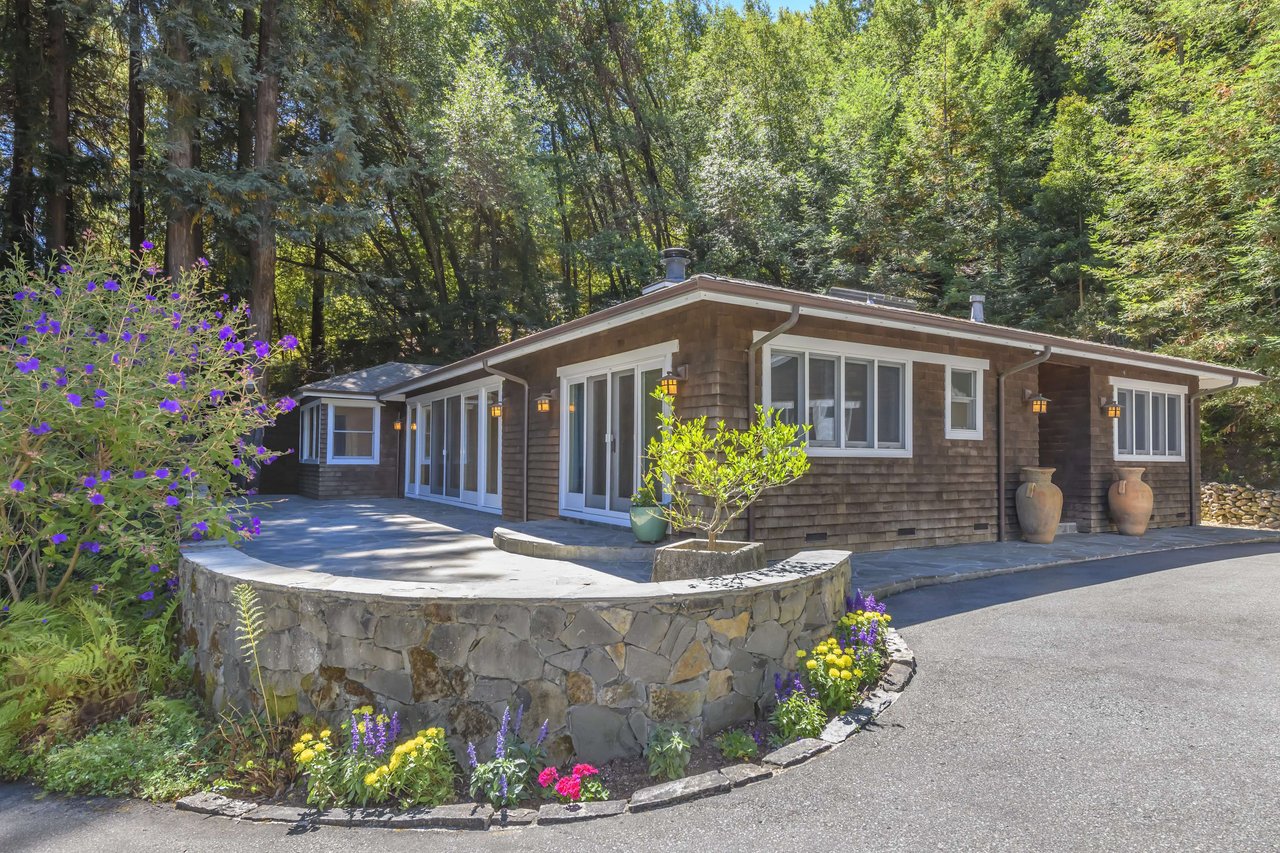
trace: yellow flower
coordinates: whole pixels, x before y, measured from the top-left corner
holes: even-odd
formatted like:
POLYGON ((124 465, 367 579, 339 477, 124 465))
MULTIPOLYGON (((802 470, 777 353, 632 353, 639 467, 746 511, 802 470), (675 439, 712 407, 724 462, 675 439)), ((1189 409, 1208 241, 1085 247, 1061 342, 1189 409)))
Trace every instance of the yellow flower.
POLYGON ((856 669, 852 671, 856 677, 860 679, 863 675, 863 671, 860 669, 856 669))
POLYGON ((315 743, 313 748, 316 753, 323 753, 327 748, 327 744, 319 741, 315 743))
POLYGON ((314 750, 310 749, 304 749, 297 755, 297 763, 304 765, 309 763, 314 759, 316 754, 314 750))
POLYGON ((362 721, 357 724, 357 729, 360 734, 364 734, 366 731, 366 723, 362 721))
POLYGON ((797 650, 796 655, 797 659, 802 659, 806 657, 806 652, 803 650, 797 650))
POLYGON ((840 663, 841 667, 846 669, 852 665, 852 659, 847 653, 841 657, 840 663))
POLYGON ((834 679, 839 677, 840 672, 837 668, 833 667, 827 672, 830 678, 834 679))
POLYGON ((882 618, 884 622, 890 622, 891 620, 891 616, 887 614, 883 614, 882 618))
POLYGON ((427 739, 422 737, 418 737, 411 742, 414 748, 421 748, 427 744, 427 739))
POLYGON ((816 660, 811 659, 805 664, 809 670, 813 670, 817 669, 819 665, 816 660))
POLYGON ((429 728, 426 736, 430 738, 442 738, 445 733, 443 728, 437 727, 429 728))
POLYGON ((364 780, 364 784, 368 787, 374 786, 377 782, 379 777, 376 772, 371 772, 365 775, 364 780))
POLYGON ((300 741, 304 743, 313 740, 313 735, 309 733, 305 733, 300 736, 300 741))
POLYGON ((373 708, 370 704, 357 708, 353 711, 353 715, 371 715, 373 712, 373 708))
POLYGON ((846 669, 840 672, 840 678, 843 680, 848 681, 852 679, 852 675, 850 671, 846 669))
POLYGON ((430 736, 432 730, 428 729, 429 730, 420 730, 417 732, 417 736, 422 737, 426 736, 430 736))
POLYGON ((400 765, 402 761, 402 754, 394 754, 390 760, 388 766, 391 771, 396 770, 400 765))
POLYGON ((824 659, 825 663, 834 665, 838 663, 839 659, 835 654, 828 653, 824 659))
POLYGON ((324 739, 328 739, 331 735, 331 730, 325 728, 320 734, 320 738, 324 739))
POLYGON ((299 742, 292 745, 292 753, 296 754, 303 750, 306 744, 299 742))

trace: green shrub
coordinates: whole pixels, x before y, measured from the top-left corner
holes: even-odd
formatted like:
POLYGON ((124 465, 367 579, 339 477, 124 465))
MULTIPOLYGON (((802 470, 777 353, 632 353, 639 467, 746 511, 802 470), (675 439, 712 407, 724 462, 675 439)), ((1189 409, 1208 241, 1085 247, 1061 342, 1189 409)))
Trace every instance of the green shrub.
POLYGON ((827 722, 827 715, 819 701, 802 691, 794 691, 778 702, 770 716, 770 721, 774 727, 775 733, 772 739, 776 745, 782 745, 804 738, 815 738, 820 736, 827 722))
POLYGON ((79 741, 54 748, 38 761, 36 776, 47 790, 64 793, 103 796, 136 796, 166 802, 206 786, 213 774, 206 725, 192 705, 185 700, 153 699, 141 706, 141 719, 135 723, 123 718, 104 724, 79 741))
POLYGON ((758 755, 759 748, 752 734, 743 729, 732 729, 723 732, 717 736, 715 743, 724 759, 732 761, 749 761, 758 755))
POLYGON ((648 761, 649 776, 671 780, 683 779, 692 755, 693 741, 687 730, 678 726, 658 726, 651 732, 644 749, 644 754, 648 761))

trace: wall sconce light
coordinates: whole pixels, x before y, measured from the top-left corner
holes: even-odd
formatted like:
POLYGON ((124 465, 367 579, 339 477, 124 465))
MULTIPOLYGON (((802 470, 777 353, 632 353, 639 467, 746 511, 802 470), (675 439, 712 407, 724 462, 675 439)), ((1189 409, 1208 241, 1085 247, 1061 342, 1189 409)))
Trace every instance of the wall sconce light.
POLYGON ((551 412, 552 402, 555 396, 554 392, 549 393, 545 393, 535 398, 535 406, 537 413, 544 414, 551 412))
POLYGON ((411 430, 416 432, 418 428, 418 424, 416 419, 410 422, 410 426, 411 430))
POLYGON ((682 365, 672 370, 667 371, 660 377, 659 386, 663 394, 674 397, 678 395, 681 381, 686 378, 687 370, 687 365, 682 365))
POLYGON ((403 424, 401 420, 398 419, 394 421, 393 426, 394 430, 398 432, 403 430, 403 424))
POLYGON ((1121 416, 1122 408, 1120 404, 1113 398, 1102 397, 1099 400, 1100 409, 1105 416, 1110 419, 1117 419, 1121 416))
POLYGON ((491 418, 496 419, 503 417, 503 404, 500 400, 493 403, 489 406, 489 414, 491 418))
POLYGON ((1038 415, 1046 413, 1048 409, 1049 399, 1038 393, 1034 393, 1027 389, 1024 393, 1024 399, 1030 403, 1032 412, 1038 415))

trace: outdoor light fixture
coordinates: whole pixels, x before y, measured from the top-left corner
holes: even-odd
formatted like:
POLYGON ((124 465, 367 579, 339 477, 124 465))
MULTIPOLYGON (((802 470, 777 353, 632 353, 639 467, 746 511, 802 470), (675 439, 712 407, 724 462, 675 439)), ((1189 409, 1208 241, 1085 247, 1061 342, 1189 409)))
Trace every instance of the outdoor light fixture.
POLYGON ((668 370, 660 377, 659 386, 663 394, 674 397, 678 395, 681 381, 686 377, 687 369, 684 364, 672 371, 668 370))
POLYGON ((398 432, 402 430, 403 425, 401 420, 397 419, 393 425, 394 430, 398 432))
POLYGON ((491 404, 489 408, 489 414, 491 418, 496 419, 501 418, 503 414, 503 404, 500 400, 491 404))
POLYGON ((1048 409, 1049 399, 1038 393, 1034 393, 1027 389, 1024 393, 1024 397, 1031 405, 1032 412, 1038 415, 1046 413, 1048 409))
POLYGON ((1122 408, 1120 404, 1113 398, 1102 397, 1100 400, 1100 407, 1104 415, 1110 419, 1117 419, 1121 416, 1122 408))
POLYGON ((538 413, 545 414, 550 412, 553 398, 553 393, 546 393, 539 396, 535 400, 535 408, 538 413))
POLYGON ((411 421, 410 427, 412 432, 413 431, 417 431, 418 427, 417 421, 415 421, 417 420, 411 421))

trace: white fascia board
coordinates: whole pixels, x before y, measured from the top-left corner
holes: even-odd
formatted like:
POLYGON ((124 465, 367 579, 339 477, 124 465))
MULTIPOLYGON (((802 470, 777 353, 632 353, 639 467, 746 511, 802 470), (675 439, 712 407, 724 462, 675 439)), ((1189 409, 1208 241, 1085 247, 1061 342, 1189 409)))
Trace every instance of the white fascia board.
MULTIPOLYGON (((771 349, 797 349, 812 353, 839 355, 856 358, 868 358, 904 362, 908 361, 946 365, 971 370, 986 371, 991 366, 987 359, 960 356, 930 351, 894 348, 836 339, 784 334, 773 339, 769 345, 771 349)), ((753 339, 758 340, 766 336, 768 332, 757 330, 753 334, 753 339)))
POLYGON ((408 396, 406 394, 406 399, 409 404, 419 404, 449 397, 474 394, 485 390, 500 389, 504 381, 502 377, 492 374, 487 374, 486 376, 463 383, 408 396))
POLYGON ((625 368, 645 362, 656 361, 668 358, 679 349, 679 340, 672 340, 645 347, 581 362, 557 367, 557 377, 589 374, 597 372, 604 372, 617 368, 625 368))
POLYGON ((1189 392, 1189 387, 1187 386, 1114 376, 1109 376, 1109 382, 1113 388, 1118 387, 1137 390, 1180 395, 1186 396, 1189 392))

